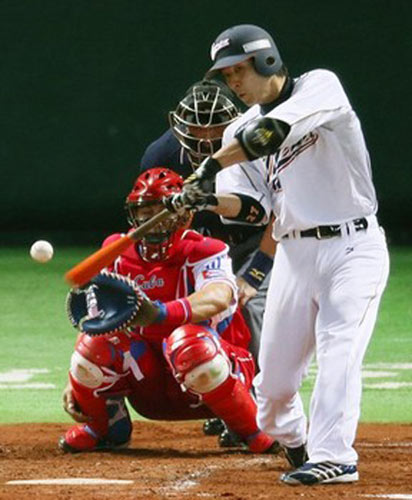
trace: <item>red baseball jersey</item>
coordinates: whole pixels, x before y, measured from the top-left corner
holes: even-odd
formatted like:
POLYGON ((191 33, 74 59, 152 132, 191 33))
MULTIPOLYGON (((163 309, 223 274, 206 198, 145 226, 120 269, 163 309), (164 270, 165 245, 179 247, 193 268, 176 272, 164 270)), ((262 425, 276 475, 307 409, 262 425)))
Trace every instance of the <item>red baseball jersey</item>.
MULTIPOLYGON (((232 270, 231 260, 228 254, 229 247, 222 241, 212 238, 203 236, 192 230, 187 230, 182 235, 179 241, 175 243, 169 258, 159 262, 146 262, 140 256, 135 245, 131 246, 119 256, 108 269, 134 280, 152 301, 158 300, 165 302, 185 297, 198 290, 210 283, 223 282, 230 286, 233 291, 233 298, 232 302, 227 310, 208 321, 207 324, 217 331, 226 340, 232 344, 247 348, 250 341, 250 333, 243 317, 237 309, 237 293, 236 280, 232 270)), ((143 328, 138 328, 134 332, 150 342, 159 343, 172 332, 175 326, 164 324, 156 324, 143 328)), ((119 238, 123 235, 117 233, 110 236, 103 242, 103 247, 119 238)))

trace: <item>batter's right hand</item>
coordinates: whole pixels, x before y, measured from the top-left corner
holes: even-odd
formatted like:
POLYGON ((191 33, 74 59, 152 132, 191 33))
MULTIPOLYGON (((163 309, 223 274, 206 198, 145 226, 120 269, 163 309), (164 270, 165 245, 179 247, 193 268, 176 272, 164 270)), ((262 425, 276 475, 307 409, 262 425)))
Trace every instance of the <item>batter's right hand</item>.
POLYGON ((66 412, 77 422, 88 422, 90 418, 85 415, 79 410, 76 402, 73 396, 72 387, 69 381, 63 391, 63 396, 62 394, 63 402, 63 407, 66 412))

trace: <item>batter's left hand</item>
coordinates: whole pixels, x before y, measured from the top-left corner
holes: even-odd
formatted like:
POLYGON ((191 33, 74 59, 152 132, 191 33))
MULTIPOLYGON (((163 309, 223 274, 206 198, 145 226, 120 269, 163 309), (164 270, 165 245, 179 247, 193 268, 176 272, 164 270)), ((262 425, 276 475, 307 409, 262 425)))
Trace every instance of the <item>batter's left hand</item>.
POLYGON ((203 195, 212 194, 214 191, 214 184, 216 175, 222 168, 219 162, 211 157, 207 157, 200 165, 195 171, 195 172, 186 179, 184 183, 184 189, 183 191, 190 195, 197 195, 201 194, 203 195))
POLYGON ((238 277, 237 280, 238 291, 239 305, 242 307, 244 307, 248 301, 252 298, 257 295, 258 291, 257 289, 253 287, 248 283, 241 277, 238 277))

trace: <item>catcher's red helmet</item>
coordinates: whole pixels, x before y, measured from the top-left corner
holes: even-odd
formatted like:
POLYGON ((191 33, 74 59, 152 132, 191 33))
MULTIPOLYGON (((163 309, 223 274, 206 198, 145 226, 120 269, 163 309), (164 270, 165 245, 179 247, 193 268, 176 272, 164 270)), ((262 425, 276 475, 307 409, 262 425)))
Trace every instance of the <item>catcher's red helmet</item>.
MULTIPOLYGON (((132 190, 126 198, 126 208, 128 215, 128 221, 133 227, 138 227, 158 212, 163 209, 162 199, 181 191, 183 186, 183 180, 181 176, 169 169, 162 167, 155 167, 144 172, 138 176, 132 190)), ((151 261, 158 261, 168 259, 172 252, 173 244, 179 240, 184 230, 190 225, 191 217, 189 212, 182 215, 172 215, 165 221, 155 226, 138 244, 139 253, 144 260, 151 261)))
POLYGON ((163 197, 166 197, 181 191, 183 186, 183 180, 181 176, 169 169, 162 167, 155 167, 143 172, 136 180, 132 190, 129 194, 126 200, 126 203, 136 203, 152 201, 152 200, 161 201, 163 197))

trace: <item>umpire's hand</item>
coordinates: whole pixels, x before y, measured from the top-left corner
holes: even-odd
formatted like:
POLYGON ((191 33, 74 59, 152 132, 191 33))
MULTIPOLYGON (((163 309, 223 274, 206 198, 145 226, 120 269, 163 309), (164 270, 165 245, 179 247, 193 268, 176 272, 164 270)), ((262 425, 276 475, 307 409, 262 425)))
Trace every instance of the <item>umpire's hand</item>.
POLYGON ((89 417, 83 414, 80 410, 73 396, 72 387, 69 380, 65 388, 64 388, 62 397, 63 401, 63 407, 66 412, 77 422, 89 422, 89 417))
POLYGON ((258 292, 258 290, 252 286, 246 281, 241 277, 237 278, 238 293, 238 297, 239 305, 243 308, 251 298, 255 297, 258 292))

